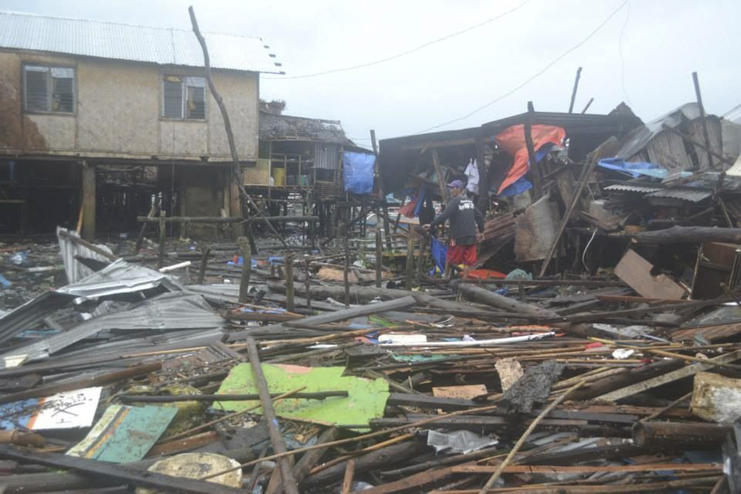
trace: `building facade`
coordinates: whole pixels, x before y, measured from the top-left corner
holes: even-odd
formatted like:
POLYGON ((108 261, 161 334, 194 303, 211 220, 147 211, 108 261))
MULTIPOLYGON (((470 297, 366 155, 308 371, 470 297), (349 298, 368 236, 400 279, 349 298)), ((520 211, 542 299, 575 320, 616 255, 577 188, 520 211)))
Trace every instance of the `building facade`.
MULTIPOLYGON (((105 230, 117 216, 116 229, 124 232, 136 226, 136 216, 148 213, 153 197, 169 216, 220 216, 223 208, 227 214, 240 215, 238 194, 230 187, 231 157, 221 113, 206 84, 201 48, 192 32, 0 12, 0 187, 4 202, 0 202, 0 232, 53 231, 54 223, 72 225, 81 218, 86 237, 94 237, 96 228, 105 230)), ((212 62, 214 83, 227 106, 240 161, 245 167, 254 166, 258 156, 259 109, 259 73, 280 71, 260 39, 221 35, 206 35, 212 62)))

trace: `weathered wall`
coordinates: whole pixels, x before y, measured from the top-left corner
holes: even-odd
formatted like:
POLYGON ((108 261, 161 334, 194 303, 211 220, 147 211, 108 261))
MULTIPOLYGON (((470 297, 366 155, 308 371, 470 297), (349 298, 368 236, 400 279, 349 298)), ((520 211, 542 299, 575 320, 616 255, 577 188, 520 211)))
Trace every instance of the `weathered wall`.
MULTIPOLYGON (((215 101, 209 94, 206 104, 206 121, 175 121, 161 118, 161 82, 163 74, 200 75, 196 69, 166 68, 153 65, 80 58, 0 51, 0 153, 80 154, 84 156, 102 156, 147 159, 199 159, 205 156, 212 160, 230 160, 230 154, 221 116, 215 101), (22 79, 21 68, 23 63, 55 64, 76 67, 76 113, 71 115, 27 114, 22 111, 22 79)), ((257 159, 258 139, 258 75, 254 73, 216 72, 213 80, 227 105, 240 159, 251 161, 257 159)))

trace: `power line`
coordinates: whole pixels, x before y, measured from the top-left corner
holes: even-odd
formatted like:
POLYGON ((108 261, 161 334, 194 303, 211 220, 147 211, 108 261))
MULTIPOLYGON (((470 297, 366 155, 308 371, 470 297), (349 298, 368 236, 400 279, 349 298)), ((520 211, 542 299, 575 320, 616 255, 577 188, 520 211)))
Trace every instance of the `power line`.
POLYGON ((565 57, 583 45, 590 39, 616 15, 630 0, 625 0, 614 10, 592 31, 583 39, 547 64, 541 69, 524 81, 505 93, 468 113, 462 116, 442 123, 418 132, 423 133, 464 120, 515 93, 540 76, 565 57))
POLYGON ((625 81, 625 62, 623 52, 623 42, 625 30, 629 21, 630 17, 630 0, 628 0, 625 20, 621 29, 619 37, 618 46, 621 65, 621 79, 623 95, 625 97, 627 104, 632 104, 629 97, 627 93, 625 81))
POLYGON ((355 70, 387 62, 409 55, 434 44, 442 42, 461 35, 489 24, 515 12, 532 0, 523 0, 521 3, 509 10, 479 23, 448 34, 439 38, 434 39, 412 48, 384 58, 369 62, 312 73, 293 76, 273 77, 265 77, 262 79, 298 79, 316 77, 334 73, 355 70))

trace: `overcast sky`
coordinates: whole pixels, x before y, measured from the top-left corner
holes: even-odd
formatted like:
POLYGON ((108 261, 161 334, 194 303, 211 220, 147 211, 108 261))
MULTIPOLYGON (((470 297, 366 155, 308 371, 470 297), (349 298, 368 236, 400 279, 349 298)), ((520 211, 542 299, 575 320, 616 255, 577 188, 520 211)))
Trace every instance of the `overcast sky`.
POLYGON ((695 98, 690 72, 698 70, 707 111, 721 115, 741 102, 741 34, 738 30, 741 2, 735 0, 379 0, 363 2, 351 0, 209 0, 0 0, 0 9, 155 26, 190 29, 187 6, 193 4, 202 30, 262 37, 286 70, 286 77, 267 75, 261 77, 261 98, 286 100, 286 114, 341 120, 348 135, 362 145, 368 145, 368 129, 375 128, 379 138, 468 127, 525 111, 529 99, 539 111, 566 111, 577 67, 584 67, 575 107, 579 112, 591 97, 595 98, 589 112, 606 113, 623 100, 644 120, 649 120, 695 98), (377 61, 460 31, 465 32, 381 64, 309 78, 289 78, 377 61))

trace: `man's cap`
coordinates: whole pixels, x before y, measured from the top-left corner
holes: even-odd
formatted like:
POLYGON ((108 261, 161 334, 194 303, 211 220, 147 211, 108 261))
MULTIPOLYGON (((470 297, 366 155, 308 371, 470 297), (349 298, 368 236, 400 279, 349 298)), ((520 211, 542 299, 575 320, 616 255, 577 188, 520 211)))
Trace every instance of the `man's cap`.
POLYGON ((447 184, 447 187, 450 188, 458 188, 463 189, 464 187, 463 181, 456 179, 447 184))

